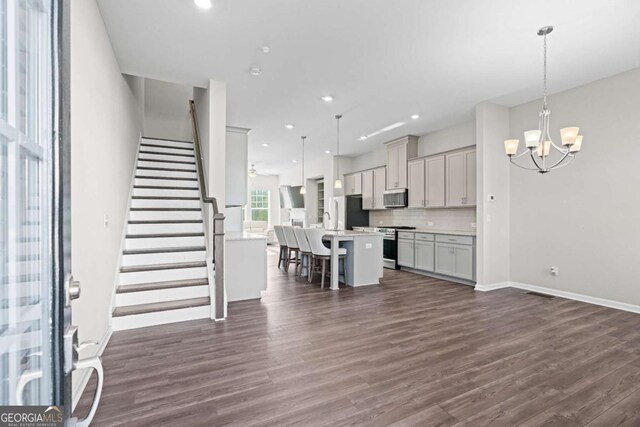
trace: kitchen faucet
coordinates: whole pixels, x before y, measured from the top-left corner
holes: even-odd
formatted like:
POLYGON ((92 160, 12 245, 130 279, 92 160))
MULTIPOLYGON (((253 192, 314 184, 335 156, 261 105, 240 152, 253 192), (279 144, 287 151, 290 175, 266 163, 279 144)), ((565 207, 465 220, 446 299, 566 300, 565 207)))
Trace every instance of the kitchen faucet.
MULTIPOLYGON (((329 212, 325 211, 323 214, 323 223, 324 221, 324 217, 326 214, 328 218, 328 222, 329 221, 331 221, 331 214, 329 212)), ((328 223, 327 221, 327 226, 328 224, 328 223)))

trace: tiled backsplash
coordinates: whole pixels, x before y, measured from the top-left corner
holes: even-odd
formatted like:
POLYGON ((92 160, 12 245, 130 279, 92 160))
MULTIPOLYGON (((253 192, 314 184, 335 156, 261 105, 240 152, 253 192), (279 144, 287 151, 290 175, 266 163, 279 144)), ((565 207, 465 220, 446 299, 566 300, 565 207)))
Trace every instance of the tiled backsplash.
POLYGON ((392 209, 381 211, 370 211, 370 226, 391 225, 395 225, 412 226, 425 229, 430 228, 441 230, 475 231, 476 215, 476 208, 453 208, 449 209, 392 209))

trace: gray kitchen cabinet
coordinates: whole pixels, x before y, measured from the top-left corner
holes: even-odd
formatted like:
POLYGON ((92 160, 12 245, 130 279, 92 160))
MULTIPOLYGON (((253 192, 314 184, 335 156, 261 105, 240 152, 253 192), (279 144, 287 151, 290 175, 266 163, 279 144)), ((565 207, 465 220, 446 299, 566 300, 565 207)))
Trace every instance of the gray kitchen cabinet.
POLYGON ((415 254, 414 259, 415 267, 416 269, 430 272, 434 272, 435 243, 433 242, 424 241, 416 240, 414 243, 414 252, 415 254))
POLYGON ((473 280, 473 267, 474 263, 473 256, 473 246, 453 243, 449 243, 435 242, 435 272, 441 274, 447 275, 468 280, 473 280))
POLYGON ((362 194, 362 172, 350 174, 344 176, 344 191, 345 195, 358 195, 362 194))
POLYGON ((413 160, 408 162, 408 201, 407 208, 421 208, 425 207, 425 163, 424 159, 413 160))
POLYGON ((386 170, 386 166, 360 172, 361 178, 361 193, 357 193, 362 195, 362 208, 365 210, 371 210, 384 209, 383 195, 385 190, 386 170))
POLYGON ((373 170, 368 170, 361 173, 362 183, 362 206, 363 210, 369 210, 373 209, 374 203, 374 177, 373 170))
POLYGON ((446 155, 446 206, 451 207, 455 207, 476 206, 476 150, 472 149, 453 153, 446 155))
POLYGON ((379 210, 380 209, 385 209, 383 196, 385 191, 386 173, 386 167, 380 167, 373 170, 373 209, 379 210))
POLYGON ((397 250, 397 264, 401 266, 410 268, 414 268, 414 241, 406 239, 398 239, 397 250))
POLYGON ((408 208, 440 208, 445 206, 445 156, 434 156, 436 157, 422 158, 412 160, 408 162, 408 208))
POLYGON ((418 137, 411 135, 406 136, 387 143, 387 163, 386 190, 400 189, 408 187, 407 161, 412 158, 417 156, 417 149, 418 137))

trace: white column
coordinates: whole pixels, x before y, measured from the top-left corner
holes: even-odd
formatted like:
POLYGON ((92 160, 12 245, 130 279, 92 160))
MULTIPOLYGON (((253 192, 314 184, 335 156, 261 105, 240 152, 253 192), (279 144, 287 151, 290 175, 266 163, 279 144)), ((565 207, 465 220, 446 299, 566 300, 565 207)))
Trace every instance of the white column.
POLYGON ((208 165, 208 190, 211 196, 216 197, 218 203, 218 207, 221 212, 225 212, 226 200, 226 95, 226 83, 213 80, 209 80, 209 143, 208 158, 204 160, 208 165))

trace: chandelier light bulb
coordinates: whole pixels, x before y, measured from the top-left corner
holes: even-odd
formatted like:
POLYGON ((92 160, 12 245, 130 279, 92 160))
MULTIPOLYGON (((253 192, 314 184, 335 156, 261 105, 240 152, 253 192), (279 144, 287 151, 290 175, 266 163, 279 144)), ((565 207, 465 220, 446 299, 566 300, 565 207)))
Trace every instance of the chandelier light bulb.
POLYGON ((569 127, 561 129, 560 130, 561 138, 563 146, 569 146, 574 144, 577 136, 578 136, 579 128, 577 127, 569 127))
POLYGON ((340 179, 336 179, 334 184, 334 188, 337 189, 342 189, 343 187, 342 181, 340 179))
POLYGON ((504 141, 505 151, 508 156, 511 156, 516 154, 519 143, 519 139, 510 139, 504 141))
POLYGON ((532 130, 524 132, 526 148, 536 148, 539 144, 540 139, 541 135, 541 131, 539 130, 532 130))

